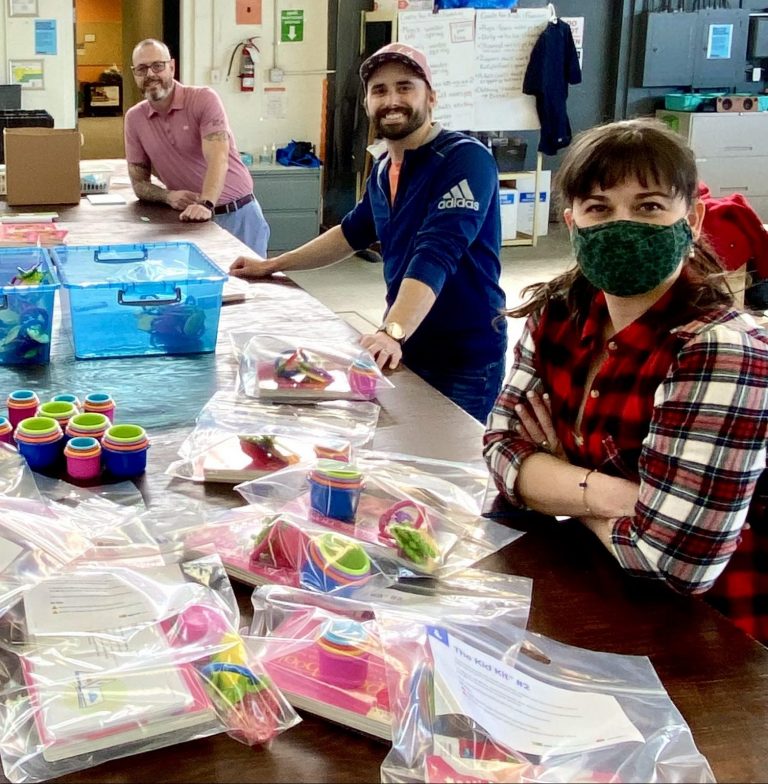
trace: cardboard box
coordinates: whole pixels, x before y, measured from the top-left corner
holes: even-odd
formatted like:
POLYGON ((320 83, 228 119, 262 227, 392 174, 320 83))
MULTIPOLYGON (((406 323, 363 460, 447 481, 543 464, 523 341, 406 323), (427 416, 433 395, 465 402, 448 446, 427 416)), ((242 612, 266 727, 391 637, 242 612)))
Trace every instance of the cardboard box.
POLYGON ((517 233, 517 222, 519 190, 511 188, 500 188, 501 231, 502 235, 502 241, 511 240, 515 240, 517 233))
POLYGON ((33 127, 4 129, 6 165, 6 200, 9 205, 38 205, 77 204, 80 200, 80 171, 79 167, 81 135, 77 129, 56 129, 33 127))
MULTIPOLYGON (((534 198, 534 174, 525 174, 517 177, 515 184, 520 193, 517 220, 517 231, 531 236, 533 228, 534 198)), ((536 218, 536 226, 537 236, 545 236, 548 232, 550 205, 551 177, 551 171, 545 170, 540 173, 539 180, 538 208, 536 218)))

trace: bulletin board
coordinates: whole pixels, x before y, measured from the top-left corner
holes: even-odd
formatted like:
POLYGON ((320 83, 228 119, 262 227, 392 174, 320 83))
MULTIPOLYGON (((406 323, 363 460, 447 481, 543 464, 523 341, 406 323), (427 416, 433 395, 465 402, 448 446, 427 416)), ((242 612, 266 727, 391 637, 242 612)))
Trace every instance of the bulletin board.
POLYGON ((447 10, 436 13, 428 11, 406 11, 398 13, 398 41, 414 46, 425 52, 429 61, 438 100, 433 119, 452 129, 477 131, 496 129, 537 130, 540 126, 534 97, 522 94, 522 84, 532 49, 550 19, 550 11, 545 7, 512 11, 463 9, 447 10))

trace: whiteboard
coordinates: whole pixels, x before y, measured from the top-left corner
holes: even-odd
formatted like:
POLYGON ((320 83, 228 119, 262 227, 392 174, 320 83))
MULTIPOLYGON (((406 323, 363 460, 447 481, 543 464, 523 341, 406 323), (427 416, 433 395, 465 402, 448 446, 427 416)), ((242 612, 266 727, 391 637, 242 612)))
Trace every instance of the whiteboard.
POLYGON ((438 97, 433 118, 448 128, 459 130, 535 130, 540 127, 534 97, 522 94, 523 80, 532 49, 550 19, 550 11, 546 8, 503 10, 456 9, 433 13, 429 11, 403 11, 398 14, 398 40, 425 51, 432 70, 433 85, 438 97))

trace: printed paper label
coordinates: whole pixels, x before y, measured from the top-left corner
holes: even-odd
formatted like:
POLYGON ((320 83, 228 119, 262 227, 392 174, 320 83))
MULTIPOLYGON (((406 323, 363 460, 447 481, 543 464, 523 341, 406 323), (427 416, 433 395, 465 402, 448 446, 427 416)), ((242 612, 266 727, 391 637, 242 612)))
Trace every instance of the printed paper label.
POLYGON ((474 720, 497 742, 512 750, 534 755, 579 753, 629 741, 644 742, 644 738, 628 718, 614 696, 590 692, 575 691, 549 685, 487 654, 475 647, 457 639, 442 628, 428 627, 428 637, 434 661, 434 694, 436 714, 462 714, 474 720))

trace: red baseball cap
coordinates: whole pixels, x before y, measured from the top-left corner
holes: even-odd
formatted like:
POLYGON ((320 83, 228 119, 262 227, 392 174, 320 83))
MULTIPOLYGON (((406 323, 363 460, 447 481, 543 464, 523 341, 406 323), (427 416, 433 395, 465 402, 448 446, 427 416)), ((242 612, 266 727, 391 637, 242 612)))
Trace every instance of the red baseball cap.
POLYGON ((374 71, 381 66, 390 62, 398 62, 410 68, 432 88, 432 74, 426 56, 422 51, 403 43, 390 43, 381 48, 364 61, 360 68, 360 77, 364 85, 366 85, 374 71))

